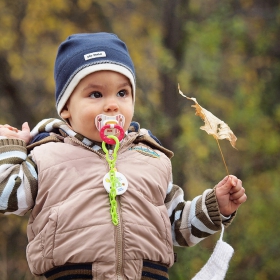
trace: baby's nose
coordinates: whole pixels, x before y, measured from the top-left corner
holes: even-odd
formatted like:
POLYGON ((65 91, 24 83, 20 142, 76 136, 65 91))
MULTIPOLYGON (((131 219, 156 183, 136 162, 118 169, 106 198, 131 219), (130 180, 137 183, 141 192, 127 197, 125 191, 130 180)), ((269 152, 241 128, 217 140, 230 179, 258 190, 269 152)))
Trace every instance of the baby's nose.
POLYGON ((119 110, 119 106, 118 106, 117 102, 116 102, 112 100, 106 104, 104 110, 106 112, 117 112, 119 110))

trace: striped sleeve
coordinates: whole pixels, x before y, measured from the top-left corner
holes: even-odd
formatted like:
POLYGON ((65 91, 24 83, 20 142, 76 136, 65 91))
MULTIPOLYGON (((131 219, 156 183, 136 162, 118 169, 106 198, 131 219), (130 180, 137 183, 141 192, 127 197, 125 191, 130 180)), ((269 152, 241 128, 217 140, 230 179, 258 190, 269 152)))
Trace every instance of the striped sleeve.
POLYGON ((33 207, 37 192, 37 175, 36 166, 32 160, 27 155, 27 151, 25 143, 23 141, 16 139, 0 139, 0 213, 9 214, 23 215, 33 207))
POLYGON ((165 202, 170 220, 172 229, 173 244, 176 246, 192 246, 198 243, 202 240, 220 230, 222 223, 226 226, 230 224, 234 216, 224 222, 222 221, 216 198, 214 189, 205 190, 202 195, 198 196, 191 201, 184 201, 184 193, 181 188, 171 182, 169 185, 165 202))

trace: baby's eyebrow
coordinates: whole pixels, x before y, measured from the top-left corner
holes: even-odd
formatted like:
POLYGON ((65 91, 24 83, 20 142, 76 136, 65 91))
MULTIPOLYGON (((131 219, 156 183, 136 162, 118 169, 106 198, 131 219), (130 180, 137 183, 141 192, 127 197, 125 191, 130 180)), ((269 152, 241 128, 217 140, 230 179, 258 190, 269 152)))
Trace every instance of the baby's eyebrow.
POLYGON ((89 89, 93 88, 96 89, 101 89, 104 87, 102 85, 94 84, 91 83, 89 84, 83 88, 83 91, 89 89))
POLYGON ((121 87, 130 86, 131 88, 131 84, 128 82, 126 82, 119 85, 119 87, 121 87))

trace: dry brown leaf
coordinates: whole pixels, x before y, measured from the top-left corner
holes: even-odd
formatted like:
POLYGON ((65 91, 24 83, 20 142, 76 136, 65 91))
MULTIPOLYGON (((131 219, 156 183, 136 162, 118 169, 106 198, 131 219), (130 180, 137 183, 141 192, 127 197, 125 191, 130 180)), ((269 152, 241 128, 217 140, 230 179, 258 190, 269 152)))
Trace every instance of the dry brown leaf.
POLYGON ((196 115, 200 116, 201 118, 205 123, 205 125, 200 127, 200 129, 205 130, 208 134, 213 135, 214 138, 219 139, 227 139, 231 143, 232 147, 236 148, 235 145, 237 138, 227 124, 212 114, 212 113, 200 106, 196 100, 196 98, 192 98, 188 97, 181 92, 179 85, 178 84, 179 93, 184 97, 195 102, 195 105, 191 105, 196 109, 196 115))

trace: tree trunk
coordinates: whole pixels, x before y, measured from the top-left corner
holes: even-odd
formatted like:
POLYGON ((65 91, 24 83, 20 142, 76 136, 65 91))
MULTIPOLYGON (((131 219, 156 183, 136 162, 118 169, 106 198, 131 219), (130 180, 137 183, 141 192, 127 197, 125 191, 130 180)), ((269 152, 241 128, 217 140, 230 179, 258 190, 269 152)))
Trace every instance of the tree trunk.
MULTIPOLYGON (((166 0, 162 6, 164 7, 163 14, 163 45, 173 57, 175 62, 173 69, 160 69, 160 76, 162 87, 162 110, 170 122, 170 126, 167 133, 163 139, 161 139, 162 143, 166 148, 170 149, 176 153, 176 147, 174 146, 175 140, 180 134, 181 130, 178 119, 182 111, 183 106, 181 101, 182 99, 178 93, 178 74, 183 64, 185 49, 186 47, 187 33, 184 27, 189 15, 189 9, 188 7, 189 1, 183 0, 166 0)), ((185 180, 181 170, 183 169, 176 166, 173 166, 173 174, 177 184, 182 185, 185 180)), ((183 158, 179 159, 175 162, 180 165, 183 158)))
POLYGON ((163 97, 162 102, 163 110, 167 116, 173 122, 168 136, 163 140, 163 144, 170 149, 174 149, 172 139, 176 138, 180 133, 180 128, 177 119, 182 110, 182 106, 180 106, 180 98, 178 92, 178 74, 183 64, 184 52, 186 45, 187 34, 184 29, 184 25, 188 17, 188 6, 189 2, 184 0, 173 0, 175 1, 166 0, 163 5, 164 8, 163 13, 163 45, 172 55, 175 61, 175 65, 173 69, 169 70, 165 69, 160 69, 160 77, 162 85, 162 93, 163 97))

